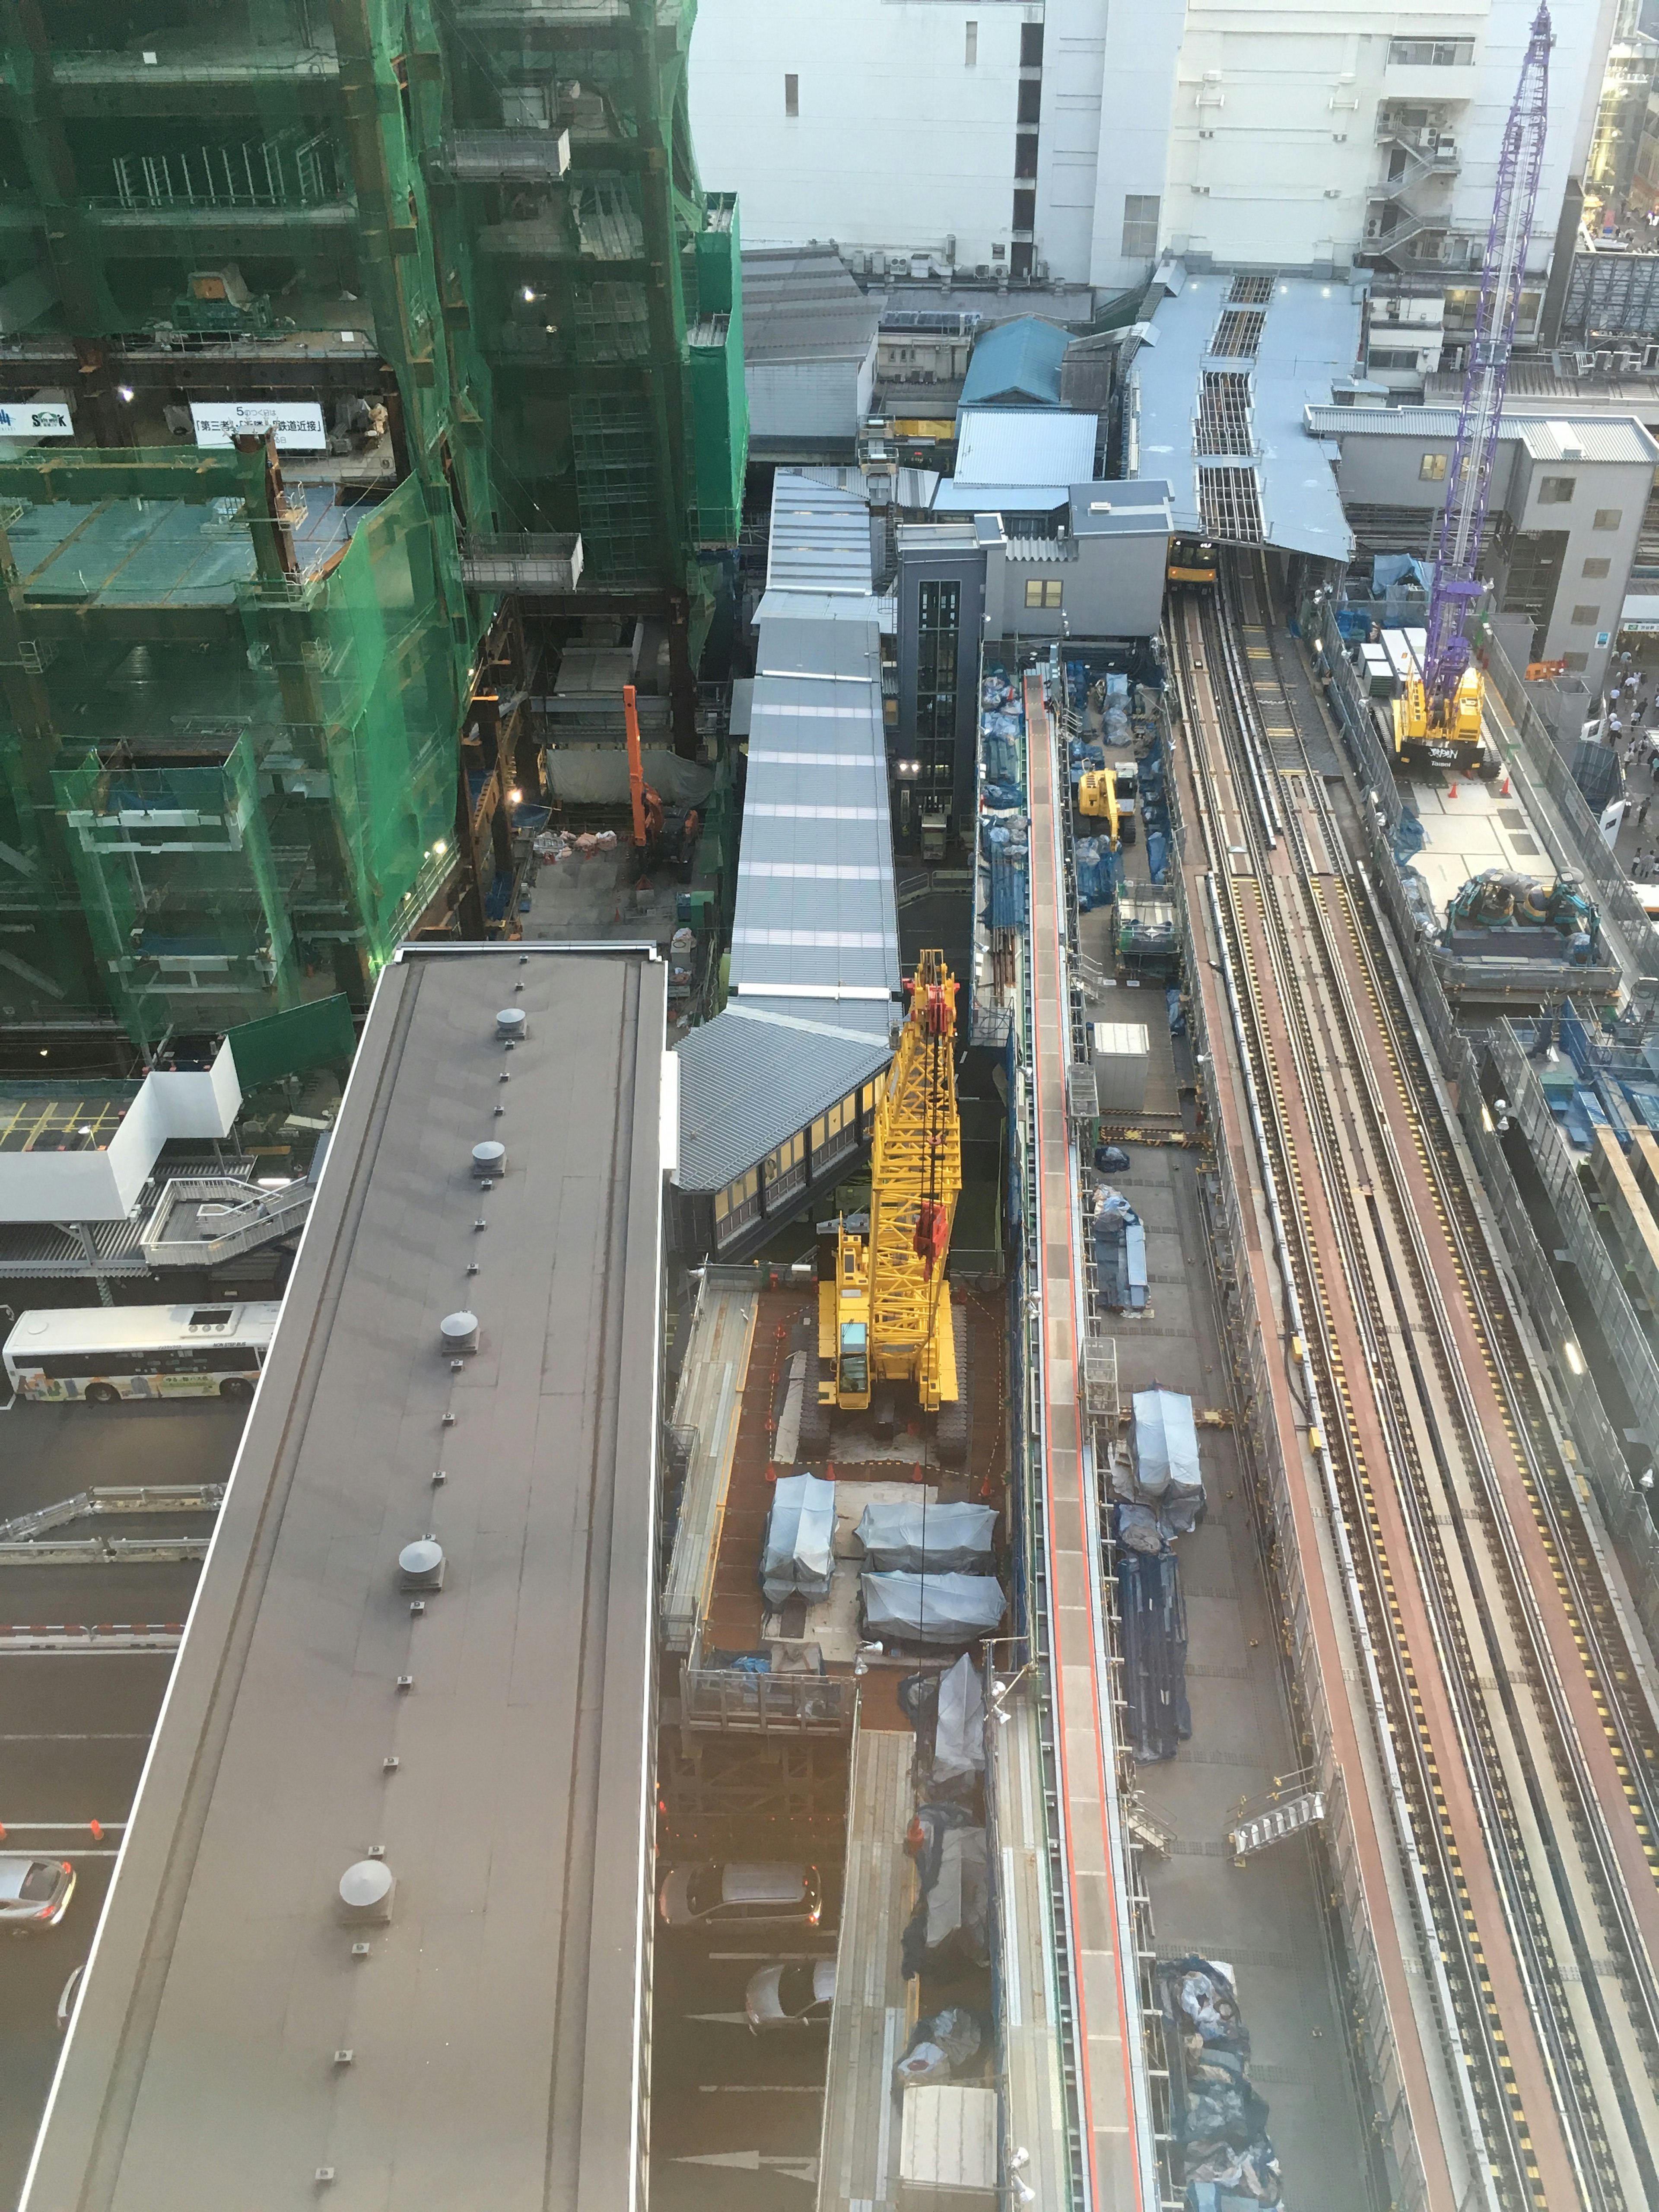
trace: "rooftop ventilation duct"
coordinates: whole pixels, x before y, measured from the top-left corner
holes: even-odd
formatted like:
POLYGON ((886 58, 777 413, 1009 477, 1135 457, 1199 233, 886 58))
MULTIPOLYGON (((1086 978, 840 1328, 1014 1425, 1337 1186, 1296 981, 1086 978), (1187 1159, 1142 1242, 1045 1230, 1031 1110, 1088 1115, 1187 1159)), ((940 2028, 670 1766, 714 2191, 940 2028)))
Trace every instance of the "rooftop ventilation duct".
POLYGON ((504 1175, 506 1169, 506 1147, 501 1142, 490 1140, 479 1143, 471 1149, 471 1171, 474 1178, 492 1180, 504 1175))
POLYGON ((519 1007, 501 1009, 496 1015, 496 1033, 498 1039, 515 1042, 523 1039, 527 1034, 527 1022, 525 1012, 519 1007))
POLYGON ((339 1880, 337 1893, 340 1917, 351 1923, 389 1922, 392 1916, 397 1886, 395 1876, 381 1859, 365 1859, 350 1865, 339 1880))
POLYGON ((426 1537, 406 1545, 398 1554, 398 1570, 402 1587, 410 1590, 435 1590, 441 1587, 445 1567, 445 1556, 441 1547, 433 1538, 426 1537))
POLYGON ((477 1352, 479 1341, 479 1322, 477 1316, 469 1310, 462 1310, 446 1316, 441 1323, 441 1346, 447 1355, 477 1352))

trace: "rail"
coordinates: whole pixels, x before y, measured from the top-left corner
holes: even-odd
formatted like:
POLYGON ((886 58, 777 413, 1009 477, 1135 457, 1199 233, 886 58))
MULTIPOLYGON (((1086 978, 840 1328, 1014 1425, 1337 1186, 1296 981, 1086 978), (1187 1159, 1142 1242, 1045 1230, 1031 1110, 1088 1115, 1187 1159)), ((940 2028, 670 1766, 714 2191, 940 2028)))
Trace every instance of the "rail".
MULTIPOLYGON (((1583 1636, 1585 1607, 1596 1601, 1577 1553, 1556 1545, 1540 1414, 1509 1350, 1516 1330, 1458 1156, 1418 1133, 1415 1100, 1395 1073, 1407 1109, 1395 1132, 1378 1069, 1411 1067, 1418 1049, 1385 943, 1317 778, 1286 768, 1264 741, 1230 618, 1190 601, 1177 607, 1171 640, 1210 853, 1207 890, 1243 1063, 1255 1089, 1267 1188, 1286 1194, 1286 1292, 1309 1311, 1322 1310, 1317 1382, 1299 1328, 1310 1441, 1332 1492, 1331 1528, 1366 1528, 1349 1603, 1362 1644, 1379 1662, 1371 1706, 1371 1741, 1387 1761, 1397 1746, 1408 1820, 1395 1819, 1397 1852, 1429 1907, 1418 1934, 1431 1971, 1444 1958, 1440 2024, 1462 2114, 1462 2163, 1491 2203, 1540 2202, 1540 2172, 1589 2205, 1653 2201, 1649 2062, 1656 2006, 1641 1917, 1653 1899, 1628 1887, 1632 1840, 1651 1833, 1651 1807, 1639 1782, 1605 1810, 1595 1785, 1650 1750, 1629 1701, 1595 1742, 1566 1655, 1577 1640, 1594 1700, 1604 1697, 1605 1664, 1583 1636), (1449 1264, 1440 1273, 1422 1227, 1425 1192, 1444 1222, 1449 1264), (1562 1595, 1562 1619, 1539 1594, 1534 1552, 1540 1537, 1562 1595), (1506 1475, 1487 1437, 1506 1424, 1514 1447, 1506 1475), (1458 1323, 1445 1279, 1455 1276, 1468 1319, 1458 1323), (1590 1940, 1618 1949, 1614 1976, 1590 1940), (1343 1409, 1328 1430, 1319 1405, 1343 1409)), ((1231 587, 1260 605, 1265 580, 1240 566, 1231 587)))

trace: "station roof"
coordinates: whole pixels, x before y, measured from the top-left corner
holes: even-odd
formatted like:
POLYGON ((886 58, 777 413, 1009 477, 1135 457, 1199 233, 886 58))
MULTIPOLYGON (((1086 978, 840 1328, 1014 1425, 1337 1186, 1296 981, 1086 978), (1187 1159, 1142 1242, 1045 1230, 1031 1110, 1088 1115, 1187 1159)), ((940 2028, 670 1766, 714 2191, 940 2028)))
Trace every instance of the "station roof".
MULTIPOLYGON (((1545 415, 1505 410, 1499 432, 1500 439, 1519 441, 1533 459, 1541 461, 1653 465, 1659 461, 1659 444, 1635 417, 1583 411, 1545 415)), ((1316 439, 1352 435, 1380 436, 1416 440, 1455 437, 1458 418, 1456 408, 1411 407, 1376 409, 1310 404, 1306 410, 1306 428, 1316 439)))
POLYGON ((1242 477, 1259 510, 1261 544, 1345 562, 1353 544, 1328 459, 1307 437, 1304 414, 1310 402, 1328 401, 1334 380, 1352 375, 1359 347, 1363 292, 1344 280, 1279 276, 1268 286, 1225 272, 1191 273, 1177 262, 1163 264, 1157 276, 1163 293, 1128 372, 1129 474, 1151 473, 1170 479, 1175 532, 1226 537, 1219 520, 1229 509, 1219 485, 1200 485, 1206 472, 1224 472, 1230 485, 1242 477), (1200 453, 1200 410, 1206 377, 1248 378, 1248 423, 1242 452, 1217 451, 1226 438, 1207 435, 1200 453))
POLYGON ((666 968, 648 947, 598 951, 512 946, 406 949, 383 971, 159 1725, 24 2195, 33 2211, 133 2212, 310 2202, 331 2169, 342 2203, 628 2207, 637 2201, 645 1915, 650 1911, 652 1634, 666 968), (380 1851, 396 1883, 389 1921, 343 1921, 340 1877, 380 1851), (412 1612, 398 1554, 430 1530, 443 1549, 443 1581, 412 1612), (453 1370, 439 1322, 465 1305, 479 1316, 479 1345, 453 1370), (472 1178, 471 1147, 488 1136, 507 1144, 505 1179, 490 1193, 472 1178), (528 1033, 510 1054, 495 1036, 499 1007, 526 1011, 528 1033))
POLYGON ((874 344, 880 313, 880 300, 863 292, 834 247, 746 250, 742 256, 744 352, 747 367, 817 360, 848 359, 862 361, 874 344))
POLYGON ((679 1045, 683 1143, 676 1180, 684 1189, 718 1189, 887 1062, 891 1014, 900 981, 880 660, 883 604, 873 593, 869 510, 862 497, 812 476, 781 469, 775 478, 768 587, 760 605, 755 674, 749 704, 747 775, 730 966, 731 1004, 679 1045))
POLYGON ((959 412, 956 483, 999 487, 1058 485, 1062 487, 1092 477, 1098 424, 1096 414, 1064 412, 1057 407, 1037 409, 962 409, 959 412))
POLYGON ((1060 368, 1070 337, 1066 331, 1040 318, 1024 315, 981 332, 975 342, 961 394, 962 407, 1057 408, 1060 405, 1060 368))

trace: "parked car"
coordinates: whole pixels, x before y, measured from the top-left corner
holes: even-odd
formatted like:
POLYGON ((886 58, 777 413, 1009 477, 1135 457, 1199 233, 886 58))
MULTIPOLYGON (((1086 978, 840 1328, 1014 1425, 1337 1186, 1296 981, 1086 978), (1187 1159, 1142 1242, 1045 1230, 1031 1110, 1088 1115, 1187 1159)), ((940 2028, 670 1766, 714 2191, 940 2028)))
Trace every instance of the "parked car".
POLYGON ((60 2033, 67 2031, 85 1968, 84 1962, 74 1969, 60 1994, 57 2012, 57 2025, 60 2033))
POLYGON ((71 1862, 14 1853, 0 1853, 0 1924, 17 1935, 36 1932, 58 1925, 66 1911, 76 1882, 71 1862))
POLYGON ((738 1928, 817 1923, 822 1908, 817 1869, 814 1866, 772 1862, 718 1863, 704 1862, 670 1869, 659 1892, 662 1923, 670 1929, 701 1925, 738 1928))
POLYGON ((750 1978, 745 1993, 745 2011, 750 2032, 759 2033, 780 2028, 827 2026, 830 2017, 836 1986, 836 1964, 833 1958, 814 1961, 779 1962, 762 1967, 750 1978))

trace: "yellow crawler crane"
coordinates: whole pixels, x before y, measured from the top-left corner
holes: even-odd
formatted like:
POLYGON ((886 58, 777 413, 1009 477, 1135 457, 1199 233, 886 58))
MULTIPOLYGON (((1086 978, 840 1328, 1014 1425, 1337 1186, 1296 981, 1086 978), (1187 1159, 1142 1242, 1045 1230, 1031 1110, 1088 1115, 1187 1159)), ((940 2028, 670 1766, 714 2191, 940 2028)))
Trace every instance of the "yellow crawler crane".
POLYGON ((850 1228, 843 1217, 820 1243, 817 1387, 804 1410, 799 1449, 805 1460, 823 1455, 831 1412, 875 1410, 877 1432, 890 1435, 895 1422, 892 1384, 912 1384, 921 1412, 937 1416, 936 1439, 942 1461, 954 1466, 965 1462, 968 1440, 966 1378, 945 1277, 945 1263, 961 1177, 960 1129, 955 1084, 956 984, 939 951, 922 953, 911 986, 908 1012, 876 1120, 872 1158, 872 1206, 867 1237, 850 1228))

